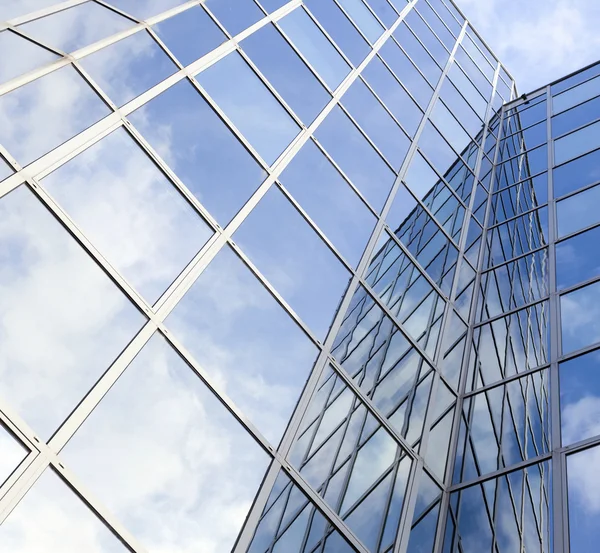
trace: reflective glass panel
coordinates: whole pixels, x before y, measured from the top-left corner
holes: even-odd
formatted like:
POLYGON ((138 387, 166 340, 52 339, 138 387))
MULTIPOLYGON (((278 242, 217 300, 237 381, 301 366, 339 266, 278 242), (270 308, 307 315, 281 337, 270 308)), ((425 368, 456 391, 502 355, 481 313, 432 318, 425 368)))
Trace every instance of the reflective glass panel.
POLYGON ((592 121, 600 118, 600 97, 597 97, 566 112, 552 118, 552 135, 555 137, 565 134, 592 121))
POLYGON ((600 150, 596 150, 577 159, 554 169, 553 176, 554 196, 559 197, 565 195, 582 187, 600 181, 600 150))
POLYGON ((599 215, 597 207, 600 202, 600 186, 596 186, 561 201, 556 204, 559 236, 563 236, 584 228, 599 221, 599 215))
POLYGON ((0 112, 4 122, 0 127, 0 141, 21 164, 26 165, 82 131, 109 113, 109 109, 72 67, 64 67, 0 97, 0 112))
POLYGON ((600 340, 600 282, 597 282, 560 297, 562 337, 562 350, 564 354, 586 347, 600 340))
POLYGON ((597 491, 599 483, 597 467, 600 463, 600 447, 594 447, 567 457, 568 508, 569 518, 569 540, 571 553, 586 553, 595 549, 600 538, 600 530, 598 526, 598 496, 597 491))
POLYGON ((334 314, 348 281, 349 274, 329 249, 278 189, 274 186, 265 196, 244 222, 234 236, 235 240, 275 288, 315 333, 320 339, 324 339, 334 314))
POLYGON ((42 180, 44 186, 83 230, 92 242, 143 296, 154 303, 212 235, 212 231, 124 130, 117 130, 42 180))
POLYGON ((445 174, 448 170, 457 160, 457 156, 430 121, 428 121, 425 126, 419 140, 419 147, 425 154, 428 160, 430 161, 440 174, 445 174))
POLYGON ((309 140, 286 168, 279 179, 349 263, 357 265, 375 224, 375 218, 363 202, 356 194, 341 175, 313 142, 309 140))
POLYGON ((220 252, 178 304, 166 322, 167 326, 222 389, 273 444, 277 445, 318 353, 317 349, 246 266, 229 248, 220 252))
POLYGON ((558 288, 566 288, 587 280, 592 278, 600 274, 600 267, 598 261, 600 257, 600 226, 560 243, 556 245, 557 283, 558 288))
POLYGON ((426 78, 431 86, 435 87, 441 74, 441 70, 433 58, 414 34, 404 22, 394 31, 394 36, 402 48, 426 78))
POLYGON ((562 444, 566 446, 585 439, 594 437, 600 434, 600 373, 599 368, 600 356, 598 350, 559 364, 560 378, 561 424, 562 432, 562 444))
POLYGON ((162 21, 153 27, 159 36, 174 55, 185 65, 189 64, 213 50, 227 39, 225 35, 214 21, 201 6, 193 6, 193 7, 171 18, 162 21))
POLYGON ((331 98, 330 95, 279 32, 272 25, 268 25, 251 35, 242 42, 242 47, 248 54, 251 59, 297 115, 308 125, 310 124, 331 98))
POLYGON ((188 188, 202 203, 224 228, 265 178, 267 173, 258 163, 198 92, 188 81, 182 81, 158 96, 129 116, 129 118, 188 188))
POLYGON ((383 23, 389 28, 398 18, 398 14, 392 7, 390 3, 386 0, 368 0, 367 3, 383 23))
POLYGON ((305 3, 329 35, 341 49, 354 66, 358 66, 364 59, 371 49, 367 42, 333 0, 305 0, 305 3))
POLYGON ((11 54, 4 56, 2 65, 0 67, 0 85, 12 79, 58 59, 57 55, 18 35, 8 30, 0 32, 0 51, 11 54))
POLYGON ((86 2, 81 4, 22 25, 19 28, 40 42, 68 53, 89 45, 132 26, 134 22, 94 2, 86 2))
POLYGON ((117 106, 121 106, 165 79, 178 69, 175 65, 147 32, 143 31, 111 45, 79 61, 82 66, 117 106))
POLYGON ((80 553, 84 551, 91 553, 126 553, 130 551, 118 539, 60 478, 51 469, 47 469, 10 514, 0 527, 0 548, 11 553, 31 553, 45 551, 68 553, 80 553))
POLYGON ((348 65, 322 32, 302 8, 295 10, 284 18, 278 21, 279 25, 297 48, 332 90, 336 89, 351 69, 348 65))
POLYGON ((267 465, 267 455, 168 344, 164 338, 154 335, 64 448, 61 455, 76 475, 150 551, 184 551, 188 549, 217 553, 230 550, 242 525, 267 465))
POLYGON ((233 52, 201 73, 196 78, 270 166, 274 162, 299 132, 299 127, 281 105, 237 52, 233 52), (238 86, 230 86, 234 81, 238 86))
POLYGON ((366 6, 361 0, 340 0, 339 2, 342 7, 363 33, 368 38, 371 43, 375 42, 383 32, 383 28, 366 6))
POLYGON ((115 359, 143 324, 143 317, 126 299, 111 281, 25 187, 21 186, 0 200, 0 319, 0 395, 42 438, 47 439, 115 359))
POLYGON ((250 26, 265 16, 253 0, 206 0, 205 4, 223 25, 231 35, 236 35, 250 26))
POLYGON ((316 137, 345 173, 377 211, 381 210, 385 201, 394 182, 395 174, 338 105, 336 106, 318 128, 316 132, 316 137))
POLYGON ((7 430, 4 426, 0 424, 0 451, 2 451, 2 455, 0 457, 0 487, 26 456, 28 452, 7 430))
POLYGON ((56 3, 56 0, 22 0, 18 3, 13 0, 0 0, 0 19, 4 20, 8 20, 37 11, 38 10, 49 6, 56 3))
POLYGON ((555 140, 554 144, 555 148, 555 163, 559 164, 569 160, 600 146, 600 122, 596 122, 559 139, 555 140))
POLYGON ((121 9, 125 12, 137 18, 147 18, 165 11, 178 5, 183 4, 186 0, 147 0, 143 1, 137 0, 110 0, 110 4, 121 9))
POLYGON ((600 77, 596 77, 553 97, 553 107, 554 113, 558 113, 570 108, 588 99, 600 94, 600 77))

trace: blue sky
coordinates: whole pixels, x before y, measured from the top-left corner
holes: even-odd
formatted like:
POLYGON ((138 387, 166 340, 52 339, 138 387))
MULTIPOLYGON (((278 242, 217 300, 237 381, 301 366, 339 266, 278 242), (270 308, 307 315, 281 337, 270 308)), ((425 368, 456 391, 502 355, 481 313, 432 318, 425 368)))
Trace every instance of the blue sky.
POLYGON ((531 0, 516 3, 505 0, 455 0, 480 34, 504 64, 515 79, 519 93, 528 92, 593 62, 600 58, 600 36, 596 30, 600 19, 600 4, 595 0, 531 0))

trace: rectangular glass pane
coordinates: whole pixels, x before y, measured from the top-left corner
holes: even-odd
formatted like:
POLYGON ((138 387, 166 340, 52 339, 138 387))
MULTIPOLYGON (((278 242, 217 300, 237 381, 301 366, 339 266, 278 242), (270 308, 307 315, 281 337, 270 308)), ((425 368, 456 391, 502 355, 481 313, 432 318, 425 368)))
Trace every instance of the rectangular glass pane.
POLYGON ((43 48, 31 41, 9 30, 0 32, 0 51, 5 52, 9 52, 12 54, 6 56, 0 68, 0 85, 10 80, 44 65, 48 64, 57 59, 57 55, 43 48))
POLYGON ((600 145, 600 121, 587 126, 581 129, 559 139, 555 140, 554 144, 555 150, 555 163, 560 164, 596 148, 600 145))
POLYGON ((559 236, 563 236, 587 227, 599 221, 600 217, 597 207, 600 201, 600 186, 595 186, 573 196, 571 196, 561 201, 556 204, 558 224, 558 232, 559 236))
POLYGON ((578 235, 568 240, 558 243, 556 247, 556 254, 557 288, 567 288, 595 277, 600 273, 600 267, 598 261, 600 257, 600 226, 578 235))
POLYGON ((595 77, 579 85, 553 97, 553 109, 555 114, 566 110, 591 98, 600 94, 600 77, 595 77))
POLYGON ((560 297, 562 340, 562 349, 563 355, 591 345, 600 341, 600 282, 596 282, 560 297))

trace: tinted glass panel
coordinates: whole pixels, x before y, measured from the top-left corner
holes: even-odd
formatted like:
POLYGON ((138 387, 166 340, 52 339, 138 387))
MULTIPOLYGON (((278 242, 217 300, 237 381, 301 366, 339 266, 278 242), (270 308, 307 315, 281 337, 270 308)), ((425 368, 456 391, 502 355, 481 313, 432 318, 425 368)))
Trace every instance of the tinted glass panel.
POLYGON ((383 28, 366 6, 361 0, 340 0, 340 4, 342 7, 368 39, 373 43, 379 38, 383 32, 383 28))
POLYGON ((206 0, 205 4, 223 25, 231 35, 236 35, 250 26, 262 18, 264 14, 252 0, 206 0))
POLYGON ((597 122, 572 133, 555 141, 555 163, 560 164, 600 146, 600 122, 597 122))
POLYGON ((184 3, 185 0, 160 0, 140 2, 139 0, 111 0, 110 4, 121 9, 132 16, 143 19, 157 14, 171 8, 184 3))
POLYGON ((600 216, 597 207, 600 201, 600 186, 596 186, 568 198, 557 203, 558 232, 560 236, 566 235, 598 222, 600 216))
POLYGON ((560 297, 562 336, 562 350, 564 354, 589 346, 600 340, 600 283, 597 282, 560 297))
POLYGON ((600 180, 600 150, 597 150, 553 170, 553 183, 555 197, 559 197, 589 184, 592 184, 600 180))
POLYGON ((554 97, 553 100, 553 105, 554 113, 558 113, 574 106, 588 99, 600 94, 600 77, 595 77, 554 97))
POLYGON ((598 262, 600 255, 600 227, 595 228, 556 245, 557 280, 557 286, 560 288, 566 288, 587 280, 592 278, 600 274, 600 268, 598 262))
POLYGON ((600 96, 566 112, 552 118, 552 128, 553 138, 567 133, 592 121, 600 118, 600 96))

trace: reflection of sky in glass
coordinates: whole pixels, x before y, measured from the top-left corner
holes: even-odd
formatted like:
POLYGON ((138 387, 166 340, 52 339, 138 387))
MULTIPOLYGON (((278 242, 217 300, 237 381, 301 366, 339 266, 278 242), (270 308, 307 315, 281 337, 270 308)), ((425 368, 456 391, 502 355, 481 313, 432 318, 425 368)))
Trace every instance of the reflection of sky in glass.
POLYGON ((0 451, 3 453, 0 456, 0 486, 4 482, 17 467, 22 460, 24 459, 28 452, 1 424, 0 427, 0 451))
POLYGON ((594 277, 600 274, 600 226, 556 245, 557 281, 558 288, 566 288, 594 277))
POLYGON ((265 15, 253 0, 206 0, 204 3, 211 11, 231 35, 236 35, 264 17, 265 15))
POLYGON ((125 553, 129 550, 117 538, 52 470, 48 468, 0 527, 0 550, 14 553, 35 553, 43 551, 47 552, 76 553, 125 553))
POLYGON ((600 340, 600 281, 560 297, 562 337, 562 348, 563 354, 571 352, 590 345, 600 340))
POLYGON ((273 444, 277 445, 317 355, 316 348, 238 257, 230 249, 221 251, 178 305, 167 320, 167 325, 223 390, 273 444))
POLYGON ((57 55, 10 31, 8 30, 0 32, 0 51, 5 52, 9 52, 12 54, 3 57, 2 65, 0 65, 0 84, 58 59, 57 55))
POLYGON ((559 236, 564 236, 598 222, 600 217, 597 208, 600 202, 600 186, 596 186, 561 201, 556 204, 558 224, 558 232, 559 236))
POLYGON ((0 199, 0 395, 44 438, 48 438, 108 367, 141 326, 142 317, 104 274, 67 234, 24 186, 0 199))
POLYGON ((138 18, 147 18, 184 3, 187 0, 109 0, 109 4, 122 10, 128 14, 138 18))
POLYGON ((230 549, 241 527, 267 465, 267 456, 190 369, 162 338, 154 336, 132 363, 67 445, 62 454, 69 465, 83 481, 151 552, 167 551, 221 553, 230 549))
POLYGON ((42 180, 43 185, 85 232, 92 242, 144 297, 154 303, 211 236, 212 231, 124 130, 117 130, 42 180))

